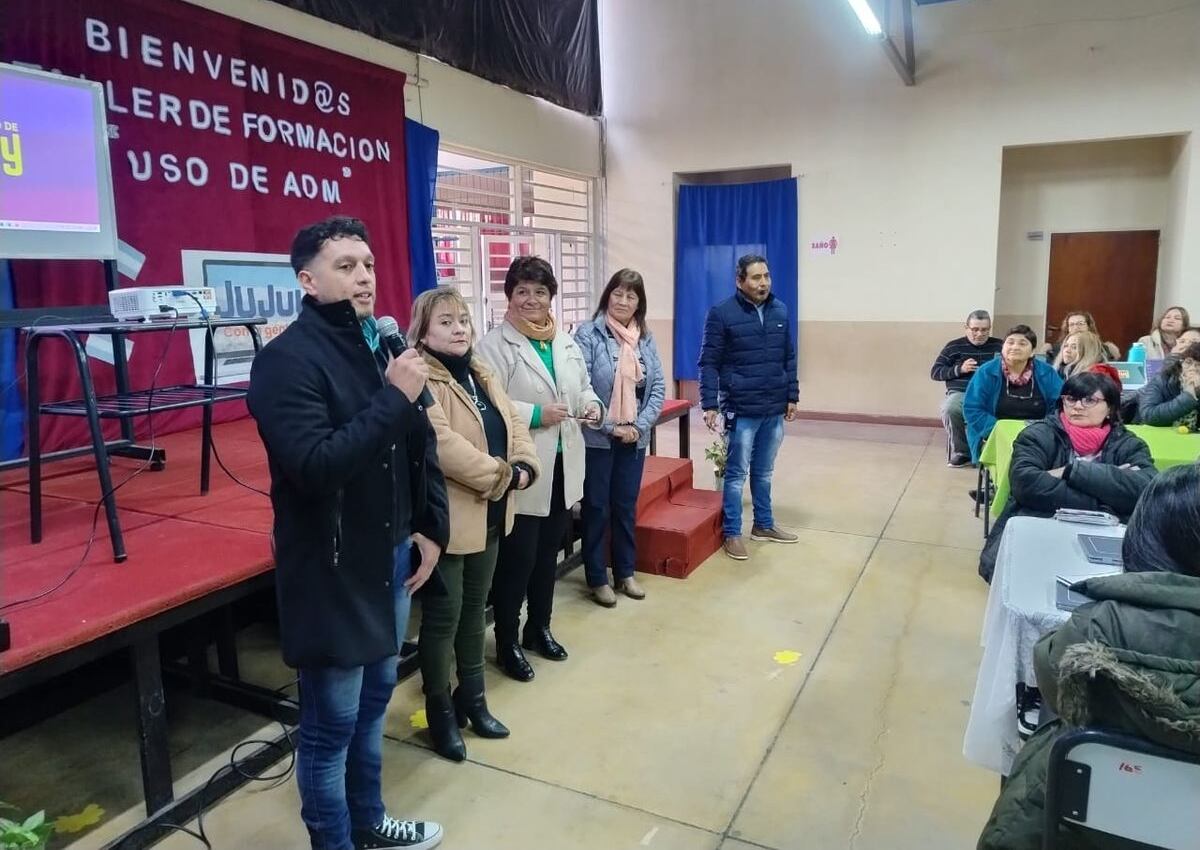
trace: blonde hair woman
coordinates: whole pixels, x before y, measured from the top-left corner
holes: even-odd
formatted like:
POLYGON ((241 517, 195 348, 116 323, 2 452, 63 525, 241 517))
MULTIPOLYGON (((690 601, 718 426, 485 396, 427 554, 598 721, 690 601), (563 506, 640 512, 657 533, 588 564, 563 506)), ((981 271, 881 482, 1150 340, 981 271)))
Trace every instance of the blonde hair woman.
POLYGON ((562 548, 572 506, 583 497, 585 447, 580 424, 596 429, 601 428, 605 409, 592 388, 583 354, 568 334, 557 328, 550 306, 558 288, 552 267, 540 257, 519 257, 510 264, 504 287, 509 306, 504 320, 479 342, 479 354, 489 362, 531 431, 543 474, 534 485, 516 496, 517 516, 511 534, 502 542, 492 590, 498 662, 506 674, 519 681, 530 681, 535 675, 522 650, 527 648, 550 660, 564 661, 568 654, 550 631, 558 550, 562 548), (521 608, 528 597, 528 617, 520 645, 517 640, 521 608))
POLYGON ((1087 371, 1093 366, 1105 361, 1103 344, 1099 336, 1089 331, 1080 331, 1069 334, 1064 341, 1053 363, 1054 367, 1064 380, 1075 374, 1087 371))
POLYGON ((510 731, 489 713, 485 697, 484 662, 485 608, 496 563, 500 539, 512 529, 515 510, 512 492, 530 487, 541 469, 530 433, 494 372, 473 352, 474 334, 469 307, 454 287, 441 287, 421 294, 414 303, 409 338, 414 341, 429 366, 428 388, 435 402, 427 411, 437 437, 437 451, 447 488, 451 535, 439 565, 446 593, 424 593, 418 650, 430 733, 437 753, 449 759, 461 762, 467 753, 459 729, 468 721, 480 737, 506 738, 510 731), (451 698, 449 690, 452 661, 456 663, 459 686, 451 698))

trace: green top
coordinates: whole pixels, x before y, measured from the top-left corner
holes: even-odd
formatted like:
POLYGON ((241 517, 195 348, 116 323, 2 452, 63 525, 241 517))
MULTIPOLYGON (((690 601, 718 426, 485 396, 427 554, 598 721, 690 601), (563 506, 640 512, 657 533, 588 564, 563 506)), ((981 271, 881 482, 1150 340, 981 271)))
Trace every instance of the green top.
MULTIPOLYGON (((1008 474, 1016 438, 1028 424, 1023 420, 1010 420, 1004 419, 997 422, 981 453, 980 464, 991 468, 996 490, 992 508, 993 517, 998 517, 1006 505, 1010 487, 1008 474)), ((1175 466, 1184 465, 1200 460, 1200 434, 1179 434, 1175 428, 1138 425, 1132 425, 1125 428, 1146 442, 1157 469, 1162 471, 1175 466)))
POLYGON ((380 344, 380 336, 377 327, 376 319, 372 316, 369 316, 361 321, 361 328, 365 339, 372 353, 378 352, 380 344))
MULTIPOLYGON (((552 379, 557 382, 553 358, 552 342, 536 340, 526 337, 545 366, 552 379)), ((542 405, 534 405, 530 426, 535 429, 541 427, 542 405)))

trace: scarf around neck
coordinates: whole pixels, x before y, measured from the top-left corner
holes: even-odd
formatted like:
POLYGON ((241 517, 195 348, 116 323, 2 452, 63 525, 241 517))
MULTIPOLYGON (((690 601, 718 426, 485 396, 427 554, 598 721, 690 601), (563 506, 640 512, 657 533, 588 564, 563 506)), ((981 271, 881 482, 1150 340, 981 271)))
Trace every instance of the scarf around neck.
POLYGON ((620 352, 614 372, 613 389, 608 413, 610 421, 616 424, 624 424, 636 422, 638 410, 636 396, 636 386, 644 377, 643 368, 637 357, 637 349, 641 336, 641 331, 636 322, 632 322, 627 326, 621 325, 610 314, 606 314, 606 326, 620 345, 620 352))
POLYGON ((1110 434, 1113 426, 1107 422, 1100 426, 1094 427, 1086 427, 1076 425, 1070 421, 1065 411, 1059 413, 1060 421, 1070 440, 1072 447, 1076 454, 1085 457, 1091 457, 1100 451, 1110 434))
POLYGON ((556 331, 555 320, 553 314, 548 315, 545 323, 533 323, 519 316, 510 305, 504 319, 527 338, 537 341, 553 341, 556 331))
POLYGON ((1027 363, 1026 367, 1020 375, 1015 376, 1010 372, 1007 364, 1002 361, 1002 371, 1008 383, 1015 386, 1024 386, 1030 383, 1033 377, 1033 361, 1032 357, 1027 363))

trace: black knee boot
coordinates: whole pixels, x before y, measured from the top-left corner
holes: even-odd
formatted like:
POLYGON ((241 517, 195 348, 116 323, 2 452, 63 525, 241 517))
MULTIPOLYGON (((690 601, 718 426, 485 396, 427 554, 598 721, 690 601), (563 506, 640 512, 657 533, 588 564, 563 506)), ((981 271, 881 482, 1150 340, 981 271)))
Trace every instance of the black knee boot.
POLYGON ((426 695, 426 715, 429 731, 435 751, 440 755, 452 761, 460 762, 466 759, 466 749, 456 719, 449 689, 443 692, 426 695))
POLYGON ((452 694, 459 728, 465 727, 468 721, 478 736, 486 738, 504 738, 509 736, 509 730, 490 713, 486 702, 483 673, 460 679, 459 688, 452 694))

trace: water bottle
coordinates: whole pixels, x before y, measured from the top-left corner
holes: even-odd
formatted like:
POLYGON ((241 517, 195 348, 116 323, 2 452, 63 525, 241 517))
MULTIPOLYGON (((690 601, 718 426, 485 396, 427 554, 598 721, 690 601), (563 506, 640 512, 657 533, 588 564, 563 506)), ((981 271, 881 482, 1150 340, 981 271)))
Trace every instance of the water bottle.
POLYGON ((1128 361, 1132 363, 1145 363, 1146 359, 1146 353, 1144 345, 1140 342, 1135 342, 1130 348, 1128 355, 1128 361))

